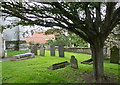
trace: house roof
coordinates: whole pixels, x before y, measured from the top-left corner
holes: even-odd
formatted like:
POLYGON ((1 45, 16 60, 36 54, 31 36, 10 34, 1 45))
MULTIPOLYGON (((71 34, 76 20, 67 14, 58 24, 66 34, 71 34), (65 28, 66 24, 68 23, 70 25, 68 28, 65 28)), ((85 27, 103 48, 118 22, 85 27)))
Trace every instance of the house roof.
POLYGON ((46 42, 46 40, 50 39, 54 39, 56 37, 52 34, 48 35, 45 35, 45 31, 39 31, 35 32, 31 37, 26 37, 25 40, 27 42, 31 42, 35 44, 40 43, 45 44, 46 42))

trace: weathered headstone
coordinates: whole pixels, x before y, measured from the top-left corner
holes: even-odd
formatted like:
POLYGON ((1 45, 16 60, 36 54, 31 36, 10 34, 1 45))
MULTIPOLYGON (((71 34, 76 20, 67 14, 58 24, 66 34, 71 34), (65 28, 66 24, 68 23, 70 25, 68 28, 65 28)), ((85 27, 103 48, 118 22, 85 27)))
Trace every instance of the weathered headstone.
POLYGON ((41 45, 40 48, 40 56, 44 56, 45 54, 45 49, 44 45, 41 45))
POLYGON ((58 48, 59 53, 59 57, 64 57, 64 46, 60 45, 58 48))
POLYGON ((78 69, 78 62, 76 58, 74 57, 76 56, 71 56, 70 63, 72 68, 78 69))
POLYGON ((55 56, 55 46, 51 45, 50 48, 50 54, 51 56, 55 56))
POLYGON ((35 45, 31 46, 31 53, 34 53, 34 55, 37 55, 37 47, 38 46, 35 45))
POLYGON ((67 61, 63 62, 54 64, 47 68, 53 70, 54 70, 58 69, 63 68, 71 63, 68 62, 67 61))
POLYGON ((110 49, 111 51, 110 59, 110 63, 120 64, 119 63, 119 56, 120 56, 119 52, 119 48, 118 48, 115 46, 114 46, 110 49))

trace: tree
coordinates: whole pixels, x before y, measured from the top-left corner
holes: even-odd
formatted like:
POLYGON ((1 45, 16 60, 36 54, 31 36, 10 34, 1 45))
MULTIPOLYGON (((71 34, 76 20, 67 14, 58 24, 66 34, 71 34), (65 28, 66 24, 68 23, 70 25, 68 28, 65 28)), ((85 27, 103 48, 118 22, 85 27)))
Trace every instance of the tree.
POLYGON ((120 21, 120 7, 115 7, 118 5, 117 2, 94 2, 85 2, 87 3, 79 2, 33 2, 31 3, 27 2, 21 3, 23 2, 2 2, 2 12, 5 13, 6 13, 11 16, 15 16, 21 19, 21 21, 17 23, 19 24, 28 25, 38 25, 42 26, 49 27, 57 26, 72 32, 78 35, 86 41, 90 43, 90 45, 92 52, 93 63, 94 71, 94 75, 96 80, 100 82, 102 81, 104 75, 103 60, 104 60, 103 53, 103 49, 104 43, 107 37, 113 29, 120 21))
POLYGON ((67 34, 67 39, 69 39, 70 45, 68 46, 72 47, 70 46, 79 47, 87 47, 88 45, 89 44, 80 37, 74 33, 69 32, 68 36, 67 34))
POLYGON ((65 35, 57 34, 55 36, 55 40, 49 40, 46 42, 52 45, 59 46, 59 45, 68 46, 69 44, 69 40, 65 35))
POLYGON ((70 47, 74 46, 75 47, 87 47, 88 45, 86 41, 85 41, 77 35, 74 33, 69 32, 71 31, 64 30, 53 28, 48 30, 44 33, 47 34, 54 34, 55 35, 55 39, 54 40, 50 39, 51 40, 47 40, 47 44, 52 45, 58 45, 56 46, 61 45, 62 45, 70 47))

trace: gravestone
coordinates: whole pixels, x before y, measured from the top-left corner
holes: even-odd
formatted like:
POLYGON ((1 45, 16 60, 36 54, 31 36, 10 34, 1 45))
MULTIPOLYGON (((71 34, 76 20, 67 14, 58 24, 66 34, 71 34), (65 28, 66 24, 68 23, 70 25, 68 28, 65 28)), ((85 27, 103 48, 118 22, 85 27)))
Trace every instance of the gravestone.
POLYGON ((57 63, 52 65, 47 68, 53 70, 54 70, 58 69, 63 68, 71 63, 67 62, 66 60, 65 62, 57 63))
POLYGON ((40 48, 40 56, 44 56, 45 54, 45 49, 44 45, 41 45, 40 48))
POLYGON ((51 56, 55 56, 55 46, 51 45, 50 48, 50 54, 51 56))
POLYGON ((109 50, 111 50, 110 59, 110 63, 120 64, 119 63, 119 56, 120 56, 119 52, 119 48, 116 47, 118 46, 114 46, 109 50))
POLYGON ((76 56, 71 56, 70 63, 72 68, 78 69, 78 62, 76 58, 74 57, 76 56))
POLYGON ((38 46, 35 45, 31 46, 31 53, 34 53, 34 55, 37 55, 37 47, 38 46))
POLYGON ((33 53, 27 52, 29 53, 25 53, 12 56, 13 59, 18 59, 27 57, 32 58, 34 58, 35 57, 33 53))
POLYGON ((93 63, 93 59, 87 59, 89 60, 82 61, 81 64, 92 64, 93 63))
POLYGON ((64 57, 64 46, 60 45, 58 48, 59 53, 59 57, 64 57))

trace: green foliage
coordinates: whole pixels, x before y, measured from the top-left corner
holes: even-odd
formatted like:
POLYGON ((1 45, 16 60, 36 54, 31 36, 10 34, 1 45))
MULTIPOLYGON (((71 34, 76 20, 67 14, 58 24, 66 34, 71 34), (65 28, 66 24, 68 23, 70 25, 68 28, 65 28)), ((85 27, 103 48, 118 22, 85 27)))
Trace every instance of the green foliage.
POLYGON ((41 43, 37 43, 35 44, 32 42, 27 43, 31 46, 34 45, 38 46, 42 44, 41 43))
POLYGON ((77 35, 73 33, 69 33, 68 38, 69 38, 70 46, 74 45, 76 47, 87 47, 88 45, 86 41, 85 41, 77 35))
POLYGON ((37 46, 38 46, 42 45, 39 43, 34 44, 37 46))
POLYGON ((34 43, 33 42, 29 42, 29 45, 34 45, 34 43))
MULTIPOLYGON (((59 31, 58 34, 55 35, 55 40, 47 40, 47 44, 52 45, 57 45, 55 46, 62 45, 67 46, 72 47, 70 46, 81 47, 87 47, 87 42, 85 41, 77 35, 73 33, 69 32, 68 32, 66 36, 65 33, 66 32, 63 32, 59 31)), ((50 30, 47 32, 52 33, 53 33, 52 29, 50 32, 50 30)))
POLYGON ((63 30, 62 29, 52 28, 53 29, 48 29, 45 33, 46 35, 51 34, 59 33, 63 30))
POLYGON ((112 31, 107 38, 107 41, 106 39, 105 44, 106 46, 111 48, 111 47, 115 46, 119 46, 118 40, 119 42, 120 40, 120 25, 117 25, 112 31))
MULTIPOLYGON (((91 65, 84 64, 80 64, 80 62, 88 59, 92 57, 90 55, 77 53, 65 52, 65 58, 62 58, 58 57, 58 53, 56 50, 56 55, 55 57, 51 57, 49 51, 46 51, 45 56, 37 56, 34 58, 26 60, 18 61, 8 61, 2 62, 2 82, 5 83, 86 83, 83 77, 86 72, 88 72, 92 73, 93 66, 91 65), (65 61, 70 61, 70 57, 71 55, 75 55, 76 59, 77 58, 79 66, 79 69, 72 69, 70 66, 70 65, 64 68, 56 70, 51 70, 46 68, 50 66, 53 64, 65 61)), ((118 66, 117 64, 113 64, 109 63, 109 60, 105 60, 105 74, 110 75, 115 78, 117 78, 118 74, 118 66)), ((20 52, 22 53, 24 51, 8 51, 8 55, 12 54, 13 55, 19 54, 16 52, 20 52)), ((1 61, 0 63, 1 65, 1 61)))

